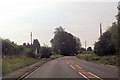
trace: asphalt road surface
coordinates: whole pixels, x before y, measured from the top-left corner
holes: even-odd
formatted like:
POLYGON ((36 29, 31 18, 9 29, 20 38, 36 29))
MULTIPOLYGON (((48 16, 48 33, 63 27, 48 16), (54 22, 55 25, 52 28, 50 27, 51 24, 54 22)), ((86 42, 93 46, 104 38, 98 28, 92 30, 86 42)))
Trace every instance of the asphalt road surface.
POLYGON ((26 77, 27 78, 82 78, 86 80, 86 79, 93 80, 89 78, 97 78, 97 80, 99 80, 105 78, 118 78, 118 68, 116 67, 110 66, 106 66, 101 64, 93 63, 95 62, 90 62, 78 59, 74 56, 67 56, 63 57, 56 59, 50 61, 46 63, 40 67, 36 70, 26 77))

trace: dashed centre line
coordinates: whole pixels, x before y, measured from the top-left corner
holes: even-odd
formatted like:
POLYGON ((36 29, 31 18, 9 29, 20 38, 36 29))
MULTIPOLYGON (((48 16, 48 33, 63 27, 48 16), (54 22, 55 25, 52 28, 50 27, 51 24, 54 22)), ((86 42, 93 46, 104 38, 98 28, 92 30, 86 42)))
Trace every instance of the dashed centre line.
POLYGON ((67 64, 70 64, 67 62, 66 60, 67 64))
POLYGON ((75 69, 71 64, 70 66, 74 69, 75 69))
POLYGON ((69 58, 66 58, 66 62, 69 64, 70 64, 71 67, 79 72, 79 74, 83 76, 85 79, 90 80, 103 80, 101 78, 90 72, 85 71, 84 69, 79 66, 74 64, 67 59, 69 58))
POLYGON ((76 65, 78 67, 82 69, 80 66, 76 65))

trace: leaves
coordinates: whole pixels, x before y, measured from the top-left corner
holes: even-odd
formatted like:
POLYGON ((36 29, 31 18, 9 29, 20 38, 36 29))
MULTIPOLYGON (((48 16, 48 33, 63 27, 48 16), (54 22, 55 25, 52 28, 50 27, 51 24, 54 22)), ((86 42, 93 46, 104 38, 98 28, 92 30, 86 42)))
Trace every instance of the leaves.
POLYGON ((66 32, 65 29, 63 29, 60 25, 60 27, 55 29, 55 35, 53 39, 51 39, 50 43, 51 41, 53 51, 57 54, 67 55, 71 55, 78 54, 79 50, 81 46, 80 39, 74 36, 70 33, 66 32))

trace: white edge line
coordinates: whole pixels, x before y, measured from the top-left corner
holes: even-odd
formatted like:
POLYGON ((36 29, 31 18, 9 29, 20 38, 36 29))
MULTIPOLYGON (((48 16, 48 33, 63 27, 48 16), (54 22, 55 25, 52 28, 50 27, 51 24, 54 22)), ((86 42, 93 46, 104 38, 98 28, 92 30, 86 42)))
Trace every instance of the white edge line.
POLYGON ((90 80, 88 78, 79 72, 80 76, 81 75, 88 80, 90 80))
POLYGON ((93 75, 98 78, 102 80, 101 78, 97 76, 90 72, 87 73, 91 73, 89 74, 93 75))
POLYGON ((75 65, 78 67, 82 69, 84 68, 79 67, 81 66, 75 65))
POLYGON ((38 68, 25 77, 26 78, 27 78, 31 75, 36 71, 40 68, 38 68))
POLYGON ((74 69, 75 69, 71 64, 70 66, 74 69))

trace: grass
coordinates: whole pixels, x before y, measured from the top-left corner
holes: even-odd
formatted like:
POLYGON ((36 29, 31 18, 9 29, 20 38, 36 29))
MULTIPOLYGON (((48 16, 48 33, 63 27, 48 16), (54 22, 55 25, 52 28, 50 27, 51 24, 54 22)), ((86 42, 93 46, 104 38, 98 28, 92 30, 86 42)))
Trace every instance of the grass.
POLYGON ((85 54, 89 52, 85 52, 76 56, 77 58, 82 59, 87 61, 91 61, 104 64, 107 65, 111 65, 118 66, 118 57, 116 56, 99 56, 95 55, 92 51, 91 54, 85 54))
POLYGON ((46 61, 47 60, 51 60, 51 58, 41 58, 40 60, 46 61))
POLYGON ((101 58, 98 62, 99 63, 107 64, 112 65, 118 66, 118 58, 113 56, 105 56, 101 58))
POLYGON ((16 57, 12 58, 6 57, 2 59, 2 68, 3 66, 2 70, 2 74, 5 75, 14 71, 20 68, 31 65, 40 61, 43 60, 43 61, 50 60, 57 58, 62 57, 62 55, 53 55, 52 57, 48 58, 41 58, 40 60, 38 59, 26 57, 18 57, 14 58, 16 57))
POLYGON ((63 55, 60 55, 56 54, 54 55, 53 55, 49 58, 42 58, 39 60, 48 60, 55 59, 61 57, 63 57, 63 55))
POLYGON ((63 55, 59 55, 55 54, 57 55, 52 55, 51 58, 53 59, 61 57, 63 57, 63 55))
POLYGON ((13 58, 9 58, 5 57, 7 58, 2 59, 2 68, 3 66, 2 71, 3 76, 4 75, 12 72, 18 69, 23 67, 28 66, 35 63, 40 61, 40 60, 33 58, 23 57, 13 58))

